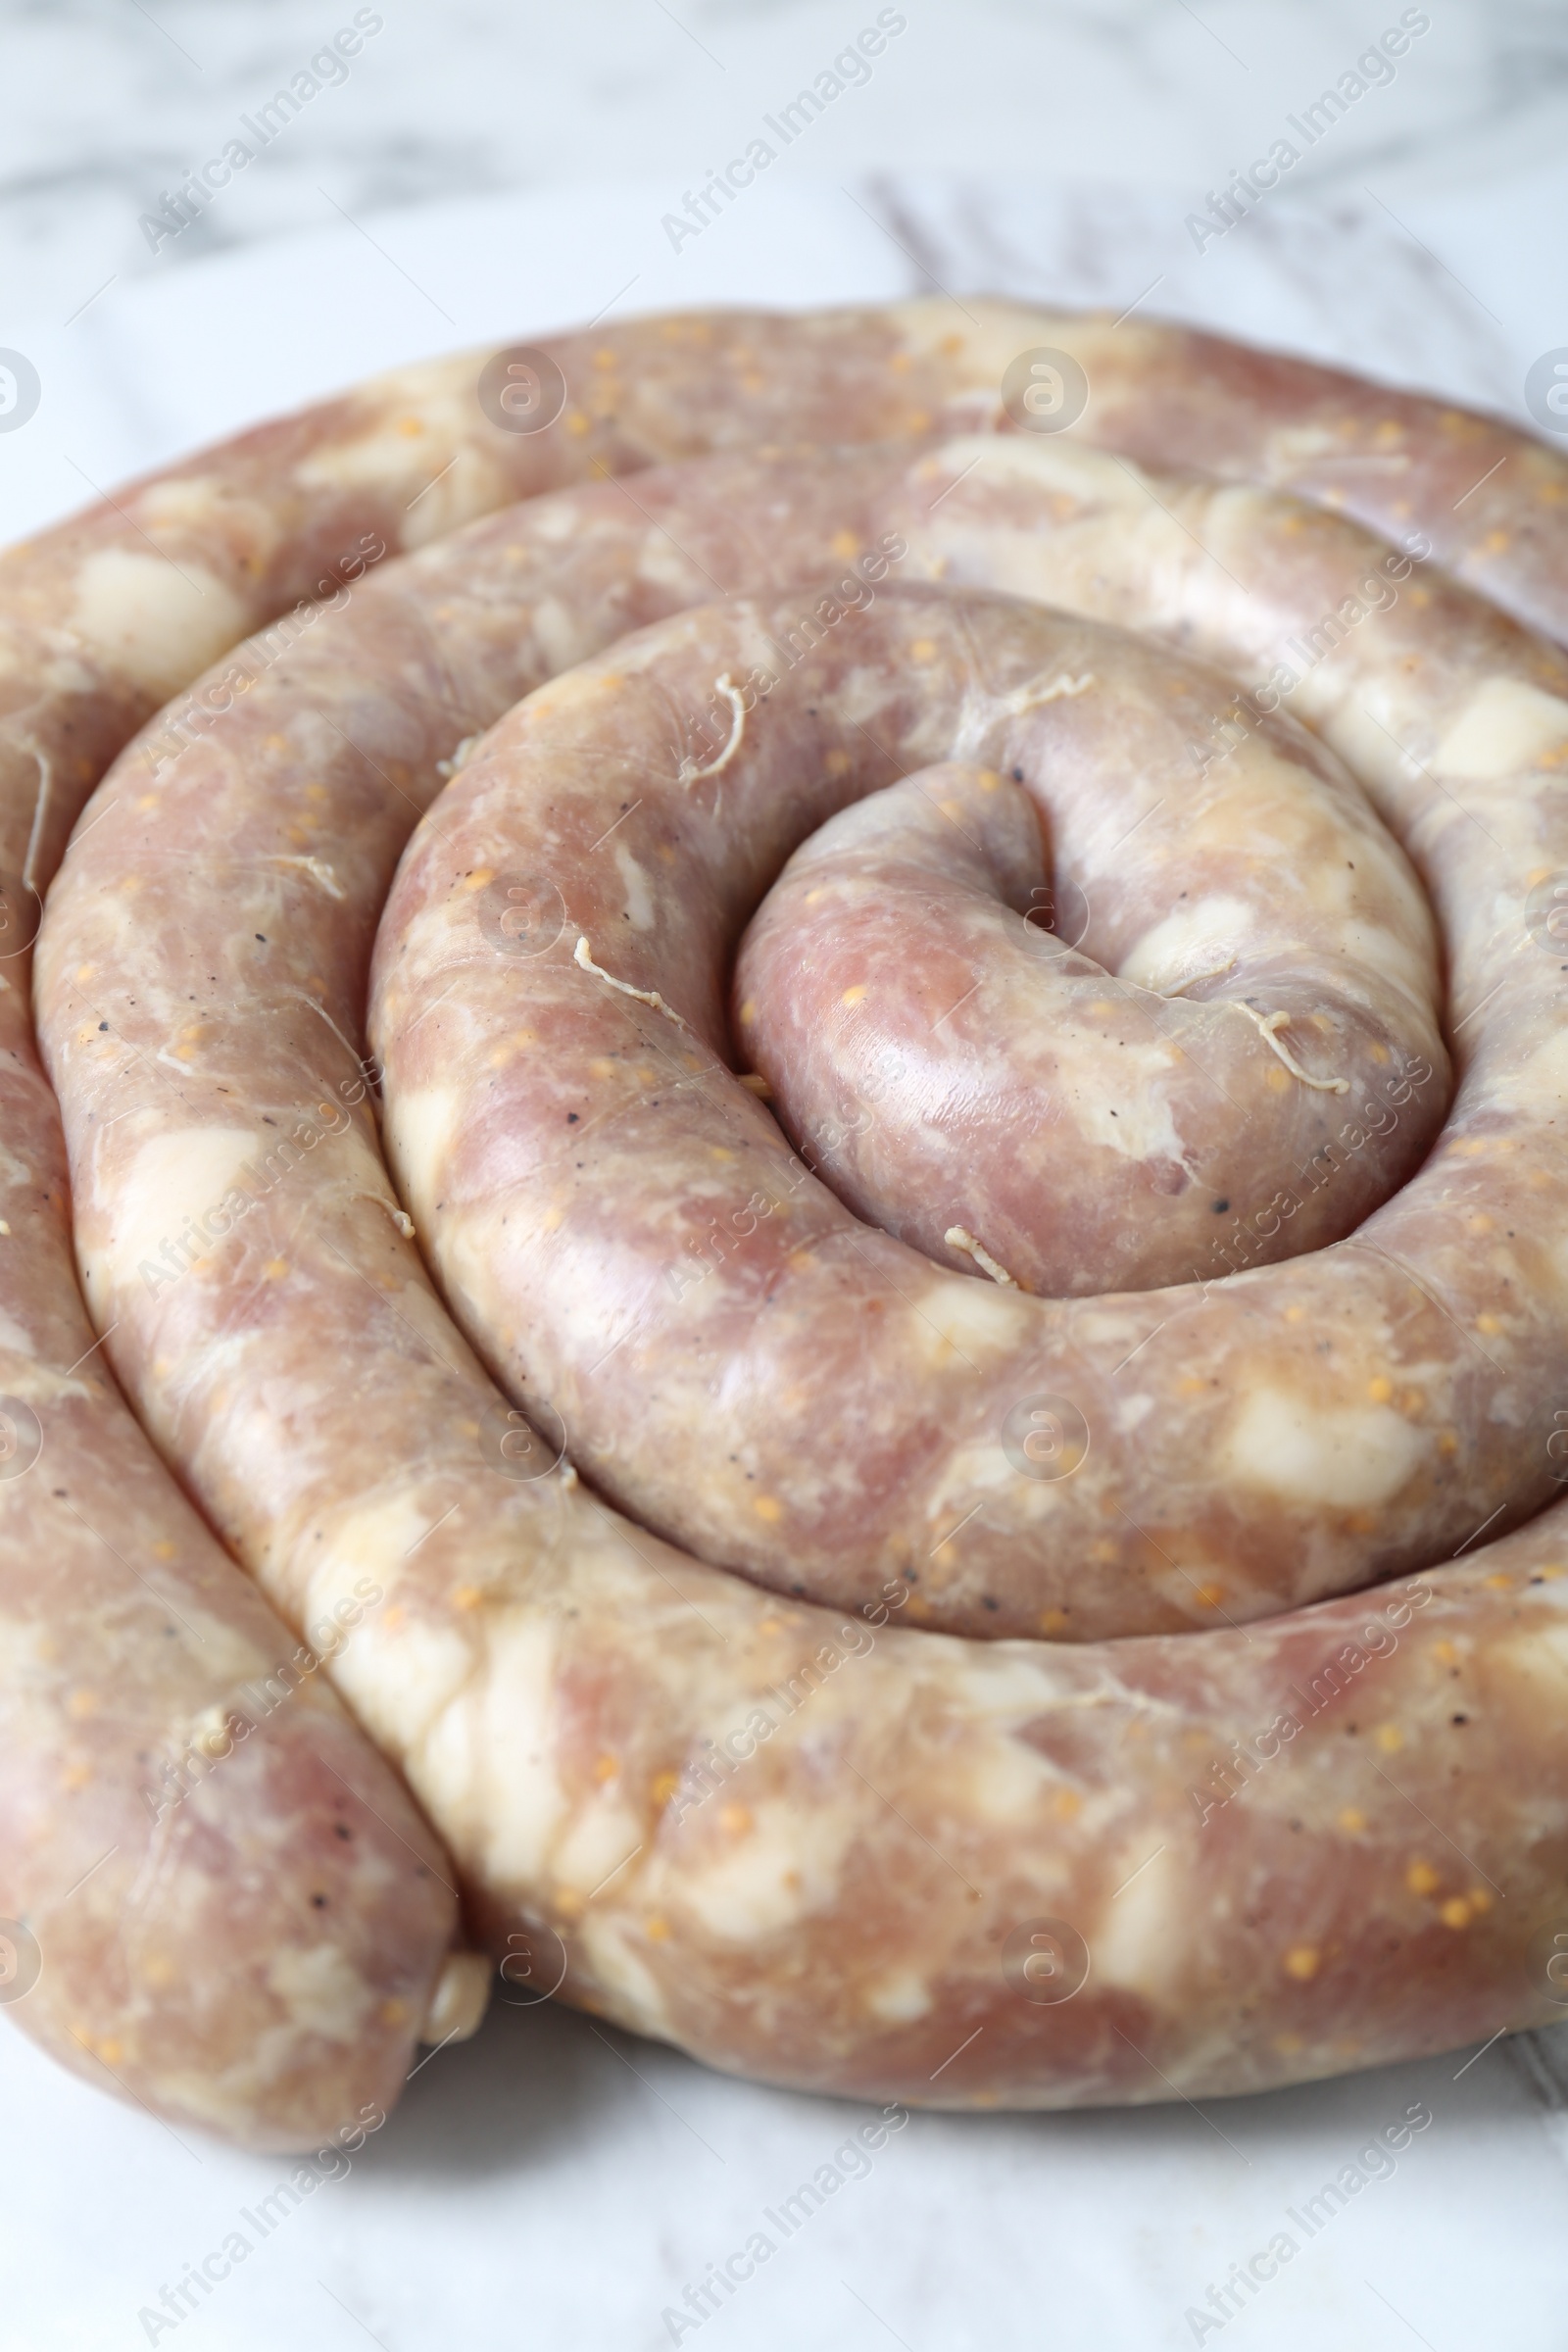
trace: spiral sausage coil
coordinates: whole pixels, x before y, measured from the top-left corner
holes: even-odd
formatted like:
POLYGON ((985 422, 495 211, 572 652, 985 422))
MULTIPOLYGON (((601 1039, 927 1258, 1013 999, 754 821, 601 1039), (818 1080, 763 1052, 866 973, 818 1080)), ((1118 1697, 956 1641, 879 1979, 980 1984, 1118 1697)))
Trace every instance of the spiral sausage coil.
POLYGON ((104 2088, 256 2146, 302 2147, 392 2103, 416 2044, 473 2029, 497 1960, 504 1998, 561 1997, 733 2071, 803 2088, 958 2107, 1121 2103, 1250 2090, 1445 2048, 1560 2016, 1568 1999, 1568 1505, 1553 1502, 1568 1447, 1568 1060, 1558 1008, 1568 957, 1568 465, 1499 422, 1178 328, 925 301, 871 312, 667 317, 403 370, 145 479, 0 564, 0 868, 4 868, 0 1927, 17 2022, 104 2088))

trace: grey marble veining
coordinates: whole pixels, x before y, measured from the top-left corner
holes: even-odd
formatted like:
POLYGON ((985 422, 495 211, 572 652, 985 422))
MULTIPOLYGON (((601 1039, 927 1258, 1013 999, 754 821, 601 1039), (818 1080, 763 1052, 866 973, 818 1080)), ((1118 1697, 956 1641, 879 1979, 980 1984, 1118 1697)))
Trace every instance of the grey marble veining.
MULTIPOLYGON (((786 100, 877 14, 871 0, 602 0, 573 9, 501 0, 384 0, 378 32, 190 226, 153 251, 138 221, 355 20, 348 0, 7 0, 0 8, 0 310, 71 309, 105 281, 174 271, 219 249, 399 207, 569 178, 663 174, 683 186, 724 156, 760 112, 786 100)), ((1402 12, 1394 0, 908 0, 906 28, 866 83, 839 100, 790 166, 841 177, 906 170, 1030 174, 1159 190, 1185 211, 1336 77, 1402 12)), ((1434 0, 1429 32, 1294 171, 1290 193, 1362 200, 1368 179, 1388 202, 1482 188, 1547 164, 1568 145, 1568 18, 1554 0, 1434 0)))
POLYGON ((1494 409, 1518 409, 1529 337, 1489 310, 1479 284, 1473 289, 1366 192, 1279 191, 1225 236, 1197 250, 1188 220, 1208 220, 1206 211, 1183 212, 1168 191, 1091 185, 1053 187, 995 180, 954 181, 911 173, 873 174, 867 192, 929 287, 996 287, 1046 302, 1168 315, 1409 383, 1424 384, 1494 409))

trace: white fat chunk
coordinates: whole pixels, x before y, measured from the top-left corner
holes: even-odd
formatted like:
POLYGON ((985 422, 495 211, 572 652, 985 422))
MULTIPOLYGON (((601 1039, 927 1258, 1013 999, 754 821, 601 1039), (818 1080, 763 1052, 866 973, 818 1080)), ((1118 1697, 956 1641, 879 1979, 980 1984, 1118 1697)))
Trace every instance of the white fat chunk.
POLYGON ((1122 961, 1116 977, 1124 981, 1164 995, 1234 957, 1255 929, 1256 909, 1244 899, 1215 894, 1170 915, 1143 935, 1122 961))
POLYGON ((1168 1848, 1150 1859, 1148 1843, 1142 1852, 1126 1847, 1117 1861, 1117 1875, 1125 1884, 1105 1905, 1091 1941, 1091 1974, 1102 1983, 1123 1986, 1146 1997, 1157 2009, 1171 2007, 1179 1995, 1178 1965, 1191 1940, 1191 1901, 1175 1852, 1168 1848))
POLYGON ((279 1951, 268 1969, 268 1985, 285 2001, 296 2024, 343 2044, 357 2039, 375 1995, 341 1949, 329 1942, 308 1947, 288 1946, 279 1951))
POLYGON ((1405 1483, 1422 1455, 1426 1440, 1396 1411, 1385 1405, 1322 1407, 1276 1388, 1256 1390, 1240 1408, 1221 1457, 1229 1474, 1241 1484, 1269 1491, 1290 1502, 1328 1508, 1363 1508, 1388 1502, 1405 1483))
POLYGON ((74 633, 105 665, 166 701, 247 632, 250 611, 223 582, 186 558, 177 564, 158 554, 111 547, 90 555, 79 567, 71 625, 74 633))
POLYGON ((178 1273, 194 1253, 205 1254, 222 1236, 203 1231, 203 1222, 241 1182, 241 1172, 251 1159, 264 1157, 270 1140, 276 1149, 276 1138, 261 1137, 252 1128, 226 1127, 179 1128, 155 1136, 142 1145, 117 1192, 114 1232, 104 1254, 114 1278, 130 1281, 144 1264, 168 1279, 178 1273), (170 1259, 161 1255, 165 1243, 177 1246, 170 1259), (201 1236, 199 1244, 188 1232, 192 1220, 201 1236))
POLYGON ((1521 680, 1494 676, 1484 681, 1444 735, 1431 763, 1437 775, 1480 780, 1505 777, 1531 768, 1547 753, 1568 748, 1568 703, 1521 680))
POLYGON ((416 1202, 432 1200, 440 1184, 447 1153, 459 1129, 458 1097, 450 1088, 401 1089, 387 1102, 385 1131, 390 1159, 409 1193, 416 1202))
POLYGON ((647 873, 624 845, 617 844, 614 854, 616 867, 625 893, 625 914, 634 930, 644 934, 653 929, 656 917, 655 906, 647 873))

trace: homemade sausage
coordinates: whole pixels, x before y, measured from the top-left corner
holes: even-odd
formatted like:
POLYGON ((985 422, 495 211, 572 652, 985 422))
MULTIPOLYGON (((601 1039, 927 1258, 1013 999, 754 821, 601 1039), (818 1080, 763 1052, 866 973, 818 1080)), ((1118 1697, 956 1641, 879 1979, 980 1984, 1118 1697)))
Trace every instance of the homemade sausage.
MULTIPOLYGON (((782 1600, 685 1556, 577 1485, 557 1420, 522 1352, 581 1349, 624 1246, 591 1199, 638 1119, 710 1097, 752 1150, 789 1156, 720 1054, 723 977, 649 956, 638 910, 671 921, 651 825, 678 808, 677 858, 726 830, 745 744, 772 715, 824 755, 849 723, 838 643, 864 643, 875 785, 950 747, 958 631, 976 656, 970 766, 999 727, 1027 754, 1087 696, 999 712, 1042 642, 1144 660, 1106 621, 1176 637, 1254 687, 1208 686, 1214 729, 1188 772, 1270 751, 1271 654, 1396 559, 1342 520, 1249 492, 1137 478, 1018 438, 860 459, 730 460, 535 502, 368 579, 214 710, 210 687, 121 762, 69 860, 46 924, 39 1004, 71 1132, 82 1266, 106 1345, 155 1437, 286 1614, 318 1613, 373 1572, 394 1597, 340 1652, 334 1675, 450 1840, 477 1921, 515 1968, 640 2028, 772 2080, 952 2103, 1056 2104, 1256 2086, 1428 2049, 1554 2013, 1550 1959, 1568 1854, 1568 1786, 1552 1732, 1565 1650, 1562 1514, 1477 1545, 1552 1490, 1550 1366, 1563 1312, 1554 964, 1526 923, 1526 897, 1560 857, 1550 767, 1568 713, 1561 658, 1435 574, 1348 626, 1293 691, 1355 770, 1418 869, 1444 928, 1459 1089, 1440 1157, 1357 1243, 1216 1285, 1274 1234, 1233 1226, 1200 1286, 1102 1302, 1032 1300, 864 1235, 873 1269, 912 1266, 941 1322, 926 1355, 1067 1317, 1111 1402, 1083 1452, 1025 1390, 1008 1503, 1071 1499, 1111 1444, 1135 1476, 1118 1373, 1152 1443, 1205 1314, 1235 1333, 1236 1389, 1184 1401, 1155 1528, 1124 1539, 1102 1509, 1069 1605, 1210 1624, 1278 1598, 1211 1576, 1192 1433, 1253 1481, 1246 1508, 1311 1531, 1318 1592, 1393 1566, 1379 1521, 1392 1499, 1460 1563, 1244 1629, 1083 1645, 958 1641, 925 1630, 965 1585, 908 1561, 850 1611, 782 1600), (413 819, 473 735, 501 720, 420 834, 382 955, 394 1131, 433 1254, 453 1257, 473 1199, 426 1193, 438 1167, 526 1203, 542 1149, 572 1153, 559 1226, 537 1217, 539 1257, 574 1248, 581 1278, 564 1333, 527 1333, 465 1263, 451 1294, 488 1358, 534 1406, 534 1433, 494 1390, 433 1295, 375 1149, 358 1023, 378 906, 413 819), (828 593, 686 612, 713 592, 822 576, 845 583, 830 635, 737 715, 713 656, 828 593), (855 596, 843 569, 872 546, 914 576, 1020 589, 1090 615, 1078 623, 927 588, 855 596), (483 821, 528 857, 479 877, 463 831, 483 821), (532 854, 557 790, 576 833, 558 870, 532 854), (565 1106, 535 1128, 494 1116, 481 1088, 565 1106), (1268 597, 1211 585, 1241 539, 1268 597), (927 716, 912 645, 931 641, 938 691, 927 716), (508 790, 537 745, 546 781, 532 800, 508 790), (1163 1543, 1177 1509, 1200 1532, 1185 1561, 1163 1543), (1166 1307, 1187 1323, 1179 1350, 1153 1328, 1166 1307), (508 719, 516 696, 587 658, 508 719), (1277 1394, 1247 1388, 1263 1351, 1277 1394)), ((780 757, 771 799, 751 779, 749 810, 783 840, 855 785, 780 757)), ((1331 1183, 1443 1077, 1438 1065, 1348 1114, 1306 1190, 1331 1183)), ((710 1258, 688 1307, 808 1197, 836 1233, 854 1221, 793 1168, 791 1200, 710 1258)), ((674 1413, 612 1472, 687 1502, 659 1446, 701 1438, 674 1413)), ((628 1225, 650 1208, 645 1152, 618 1200, 628 1225)), ((1044 780, 1055 855, 1070 878, 1077 846, 1044 780)), ((583 1356, 579 1390, 600 1404, 612 1385, 583 1356)), ((1389 878, 1400 858, 1362 816, 1389 878)))

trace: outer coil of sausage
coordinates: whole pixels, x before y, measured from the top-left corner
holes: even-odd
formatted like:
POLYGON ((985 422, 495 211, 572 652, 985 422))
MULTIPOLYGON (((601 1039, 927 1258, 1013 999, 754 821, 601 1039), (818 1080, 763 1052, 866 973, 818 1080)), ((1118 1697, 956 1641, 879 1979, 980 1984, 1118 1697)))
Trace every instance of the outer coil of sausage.
MULTIPOLYGON (((365 1614, 368 1587, 305 1644, 267 1605, 172 1485, 122 1401, 79 1302, 66 1226, 67 1184, 56 1106, 34 1060, 15 958, 0 1012, 8 1037, 0 1071, 5 1304, 0 1336, 0 1992, 20 2024, 76 2073, 173 2121, 282 2148, 373 2128, 397 2095, 457 1926, 449 1864, 393 1773, 355 1729, 318 1667, 365 1614)), ((472 2014, 471 1960, 448 1984, 433 2035, 472 2014)))
MULTIPOLYGON (((538 676, 723 579, 737 479, 718 468, 706 505, 680 477, 637 485, 645 522, 610 488, 520 511, 364 586, 161 773, 156 739, 120 768, 51 914, 44 1009, 73 1130, 85 1267, 122 1372, 230 1541, 290 1609, 326 1604, 372 1561, 389 1563, 402 1619, 344 1650, 337 1676, 446 1832, 497 1944, 560 1953, 566 1992, 733 2068, 841 2089, 891 2087, 931 2101, 1054 2103, 1253 2086, 1425 2048, 1553 2013, 1537 1943, 1563 1896, 1566 1793, 1550 1731, 1561 1643, 1560 1514, 1406 1586, 1229 1634, 1081 1648, 956 1642, 909 1630, 918 1589, 896 1580, 868 1619, 779 1602, 682 1557, 546 1468, 432 1297, 363 1122, 301 1116, 316 1096, 355 1105, 357 991, 377 908, 404 834, 460 744, 538 676), (179 1103, 133 1103, 75 1003, 77 958, 105 958, 127 1038, 165 1039, 188 1075, 179 1103), (226 1235, 190 1191, 189 1272, 154 1281, 176 1167, 235 1192, 226 1235), (204 996, 190 907, 223 898, 246 918, 224 926, 221 993, 204 996), (231 1131, 292 1112, 289 1158, 233 1161, 231 1131), (99 858, 137 884, 130 914, 94 896, 99 858), (287 1396, 288 1427, 246 1400, 287 1396), (1073 1978, 1071 2006, 1033 1997, 1073 1978)), ((1557 658, 1435 579, 1408 645, 1354 631, 1311 685, 1320 722, 1368 698, 1412 747, 1448 738, 1474 701, 1544 726, 1557 658), (1428 662, 1424 703, 1398 701, 1402 661, 1428 662)), ((1339 603, 1381 551, 1344 525, 1226 493, 1165 487, 1191 529, 1278 528, 1282 620, 1339 603)), ((958 570, 984 525, 990 577, 1031 564, 1034 590, 1072 604, 1075 501, 1056 539, 1000 527, 995 485, 957 486, 930 525, 932 476, 913 470, 928 562, 958 570)), ((1503 1057, 1451 1162, 1476 1208, 1505 1211, 1551 1155, 1512 1151, 1540 1099, 1503 1057)), ((1246 620, 1205 608, 1209 654, 1259 675, 1246 620)), ((1465 1014, 1492 983, 1481 938, 1455 960, 1465 1014)), ((529 944, 525 902, 502 899, 499 954, 529 944)), ((663 1014, 645 1005, 647 1050, 682 1077, 663 1014)), ((1132 612, 1148 594, 1131 562, 1099 592, 1132 612)), ((1424 1409, 1391 1381, 1365 1406, 1424 1409)), ((808 468, 788 493, 817 533, 808 468)), ((1550 1240, 1555 1173, 1529 1228, 1550 1240)), ((1529 1050, 1539 1006, 1504 1011, 1529 1050)))
MULTIPOLYGON (((108 2088, 256 2144, 302 2145, 392 2103, 416 2029, 438 2037, 474 2023, 482 1997, 471 1960, 443 1961, 455 1921, 448 1867, 388 1771, 324 1697, 313 1646, 256 1603, 134 1431, 93 1349, 63 1235, 64 1148, 27 1019, 28 948, 70 827, 105 766, 140 722, 245 632, 283 612, 276 648, 386 552, 552 480, 637 466, 683 446, 710 326, 632 329, 625 350, 651 393, 645 422, 626 431, 573 407, 554 434, 523 440, 491 426, 473 399, 478 358, 417 368, 165 470, 0 560, 0 922, 5 1161, 0 1558, 8 1632, 0 1687, 8 1768, 0 1824, 0 1991, 24 2029, 108 2088), (31 1450, 47 1445, 48 1500, 31 1450)), ((898 348, 885 321, 843 319, 826 336, 853 368, 898 348)), ((899 429, 906 403, 897 380, 865 407, 873 429, 899 429)), ((845 379, 831 352, 814 412, 825 424, 845 379)), ((592 363, 583 340, 558 347, 579 379, 592 363)), ((759 334, 782 346, 786 322, 759 320, 759 334)))

